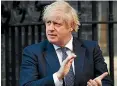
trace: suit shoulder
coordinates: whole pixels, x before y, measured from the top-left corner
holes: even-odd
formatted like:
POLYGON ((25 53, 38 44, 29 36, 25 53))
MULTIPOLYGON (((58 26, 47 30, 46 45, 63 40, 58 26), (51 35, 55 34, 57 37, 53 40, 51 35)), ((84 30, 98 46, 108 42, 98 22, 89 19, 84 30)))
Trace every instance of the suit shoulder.
POLYGON ((25 49, 28 50, 26 49, 34 51, 35 50, 41 50, 45 48, 48 42, 49 41, 45 40, 39 43, 30 45, 24 48, 25 51, 25 49))
POLYGON ((82 41, 83 46, 87 47, 91 47, 89 48, 94 47, 95 47, 99 44, 98 43, 97 41, 87 40, 80 39, 81 43, 82 41))

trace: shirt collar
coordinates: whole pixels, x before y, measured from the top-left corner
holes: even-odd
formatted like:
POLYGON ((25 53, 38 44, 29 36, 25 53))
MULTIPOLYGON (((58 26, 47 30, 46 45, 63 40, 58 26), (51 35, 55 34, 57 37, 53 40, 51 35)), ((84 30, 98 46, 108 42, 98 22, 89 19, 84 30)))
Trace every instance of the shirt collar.
MULTIPOLYGON (((72 52, 73 48, 73 44, 72 46, 73 39, 73 35, 70 40, 65 46, 67 48, 71 50, 72 52)), ((60 47, 54 44, 53 45, 56 51, 58 48, 60 48, 60 47)))

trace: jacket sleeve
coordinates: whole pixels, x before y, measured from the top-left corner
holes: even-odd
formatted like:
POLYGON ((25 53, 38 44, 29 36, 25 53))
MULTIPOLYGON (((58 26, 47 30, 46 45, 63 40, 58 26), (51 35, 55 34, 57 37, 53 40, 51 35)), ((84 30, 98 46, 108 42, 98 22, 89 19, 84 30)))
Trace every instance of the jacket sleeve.
POLYGON ((32 51, 31 53, 31 49, 25 48, 23 52, 23 56, 20 70, 20 83, 19 81, 20 85, 21 86, 54 86, 53 75, 50 75, 40 79, 39 76, 38 67, 37 66, 38 62, 37 58, 33 53, 32 51))
MULTIPOLYGON (((102 55, 102 51, 101 51, 99 46, 97 42, 96 43, 93 53, 94 57, 93 55, 94 59, 94 69, 95 77, 97 77, 104 73, 104 72, 108 72, 107 67, 107 65, 104 61, 104 59, 102 55)), ((105 77, 102 81, 102 86, 114 86, 112 84, 112 80, 111 80, 109 75, 105 77)))

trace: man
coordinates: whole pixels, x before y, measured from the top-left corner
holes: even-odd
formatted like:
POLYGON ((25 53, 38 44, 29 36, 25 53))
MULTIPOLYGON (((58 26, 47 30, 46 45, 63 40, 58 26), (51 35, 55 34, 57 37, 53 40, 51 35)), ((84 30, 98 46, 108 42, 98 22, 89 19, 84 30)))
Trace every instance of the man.
POLYGON ((20 86, 112 86, 112 83, 109 77, 107 69, 106 64, 102 55, 102 53, 97 43, 98 42, 91 41, 81 40, 72 36, 72 31, 77 31, 78 27, 80 24, 77 15, 76 11, 66 2, 62 1, 58 1, 60 2, 55 2, 49 5, 44 9, 43 18, 44 21, 46 26, 46 35, 48 40, 42 41, 41 43, 32 45, 25 48, 23 52, 23 58, 21 66, 20 81, 20 86))

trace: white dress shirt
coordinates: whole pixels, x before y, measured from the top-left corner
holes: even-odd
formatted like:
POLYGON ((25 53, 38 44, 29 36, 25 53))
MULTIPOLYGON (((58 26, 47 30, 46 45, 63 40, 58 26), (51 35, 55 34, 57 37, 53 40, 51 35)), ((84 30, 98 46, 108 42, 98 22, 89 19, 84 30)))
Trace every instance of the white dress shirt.
MULTIPOLYGON (((69 42, 64 46, 67 48, 68 48, 66 52, 68 56, 72 54, 73 48, 73 43, 72 45, 73 41, 73 37, 72 37, 69 42)), ((59 50, 60 47, 56 45, 53 44, 55 50, 58 57, 58 59, 61 66, 62 63, 62 53, 60 49, 59 50)), ((53 75, 53 77, 55 85, 56 86, 62 86, 63 85, 63 81, 58 79, 57 75, 56 74, 55 72, 53 75)), ((74 62, 73 60, 72 65, 74 74, 75 74, 74 67, 74 62)))

